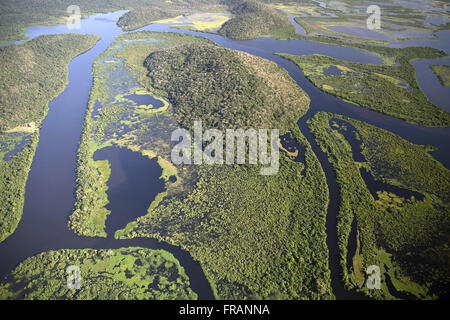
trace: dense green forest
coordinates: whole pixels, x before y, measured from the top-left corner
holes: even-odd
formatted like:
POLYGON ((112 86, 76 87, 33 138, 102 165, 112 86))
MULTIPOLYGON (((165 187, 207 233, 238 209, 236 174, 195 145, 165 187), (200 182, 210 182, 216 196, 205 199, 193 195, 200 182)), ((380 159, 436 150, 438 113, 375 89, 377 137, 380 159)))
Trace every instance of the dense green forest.
POLYGON ((93 299, 98 300, 149 300, 178 299, 182 300, 197 299, 197 294, 191 290, 189 279, 179 261, 169 252, 162 250, 154 250, 136 247, 131 248, 111 249, 64 249, 56 251, 48 251, 29 258, 22 262, 0 282, 0 299, 41 300, 89 300, 93 299), (70 265, 79 266, 81 273, 80 290, 69 289, 67 285, 69 275, 66 271, 70 265))
MULTIPOLYGON (((125 1, 121 0, 79 0, 75 1, 69 0, 4 0, 0 2, 0 41, 10 41, 22 38, 26 27, 32 25, 55 24, 64 24, 69 15, 66 11, 70 5, 76 5, 80 7, 81 15, 85 16, 97 13, 104 13, 122 10, 135 9, 161 5, 169 6, 166 1, 160 0, 129 0, 125 1)), ((172 3, 179 3, 187 6, 195 1, 181 1, 173 0, 172 3)))
POLYGON ((404 59, 399 59, 401 63, 397 65, 381 65, 363 64, 340 60, 330 57, 316 54, 312 55, 299 56, 284 54, 280 55, 296 63, 302 70, 307 78, 319 88, 324 91, 361 106, 402 119, 408 122, 428 126, 448 126, 450 122, 450 113, 432 104, 422 92, 417 82, 414 67, 404 59), (335 69, 334 75, 326 73, 331 66, 335 69))
POLYGON ((293 127, 294 136, 300 144, 305 146, 305 163, 292 161, 282 154, 278 174, 271 176, 261 176, 257 166, 201 166, 196 168, 198 177, 193 190, 181 196, 167 198, 145 216, 130 224, 125 231, 116 233, 120 238, 137 237, 154 237, 182 247, 200 262, 218 299, 268 298, 273 299, 332 299, 328 266, 328 250, 326 246, 325 222, 328 199, 328 192, 324 174, 307 141, 297 128, 293 127))
POLYGON ((145 61, 145 65, 149 70, 150 86, 163 92, 174 106, 175 118, 184 128, 191 128, 194 120, 202 120, 204 127, 209 128, 278 128, 285 132, 290 123, 304 114, 307 110, 309 99, 284 70, 272 62, 241 52, 210 45, 191 44, 153 52, 145 61))
POLYGON ((220 34, 229 38, 241 40, 251 39, 263 36, 272 36, 278 38, 285 39, 297 36, 294 26, 289 21, 286 15, 278 10, 270 7, 265 4, 255 0, 229 0, 224 2, 228 5, 229 9, 233 15, 233 18, 225 23, 219 31, 220 34))
POLYGON ((329 159, 336 171, 341 200, 338 219, 338 234, 344 282, 351 288, 357 288, 376 298, 434 298, 448 294, 450 265, 449 264, 449 200, 450 172, 427 152, 431 150, 428 146, 415 145, 389 132, 353 119, 326 113, 318 113, 310 122, 311 129, 322 149, 329 155, 329 159), (400 187, 417 191, 425 195, 424 200, 406 199, 391 193, 378 192, 377 200, 371 195, 359 171, 359 167, 366 167, 375 178, 400 187), (343 135, 334 129, 338 126, 333 122, 333 118, 343 119, 358 129, 356 133, 363 142, 363 154, 367 162, 354 162, 352 149, 343 135), (364 286, 365 277, 364 270, 373 263, 382 269, 382 290, 367 290, 364 286), (347 247, 353 218, 357 223, 358 249, 351 260, 347 261, 347 247))
MULTIPOLYGON (((196 179, 187 181, 194 187, 186 187, 185 192, 177 196, 165 198, 146 216, 128 225, 126 229, 115 234, 120 237, 148 236, 158 238, 181 246, 190 252, 202 265, 213 287, 218 298, 330 298, 329 276, 324 226, 327 200, 327 190, 324 175, 316 158, 308 146, 306 153, 306 163, 297 163, 283 157, 279 174, 271 177, 259 176, 259 168, 243 166, 203 166, 194 168, 196 179), (282 204, 277 200, 281 197, 286 199, 282 204), (307 169, 305 175, 301 174, 306 164, 307 169), (321 190, 314 195, 312 190, 321 190)), ((210 128, 234 127, 270 128, 274 124, 284 132, 291 127, 302 146, 308 144, 296 127, 294 120, 304 114, 309 100, 286 74, 273 64, 252 56, 210 45, 192 44, 156 51, 147 58, 145 64, 149 68, 147 87, 165 92, 173 106, 176 119, 187 128, 191 128, 193 120, 200 119, 210 128)))
MULTIPOLYGON (((106 236, 104 229, 108 211, 104 207, 108 202, 106 193, 107 187, 105 183, 109 175, 106 171, 107 164, 94 161, 92 156, 96 150, 112 143, 129 148, 134 151, 140 151, 145 156, 157 156, 164 173, 173 169, 170 162, 170 142, 171 132, 179 127, 173 119, 172 109, 161 112, 153 113, 138 109, 136 105, 124 97, 140 90, 146 91, 139 83, 146 83, 148 70, 144 67, 144 60, 151 53, 167 46, 194 43, 210 43, 210 41, 200 37, 172 33, 138 32, 120 35, 111 45, 108 49, 97 57, 93 65, 93 83, 85 116, 82 134, 78 150, 77 163, 76 200, 73 211, 69 221, 69 226, 77 234, 87 236, 106 236), (94 110, 98 111, 98 117, 93 117, 94 110)), ((182 179, 183 170, 177 176, 177 184, 168 183, 168 193, 176 192, 182 179)))
POLYGON ((162 0, 150 0, 146 5, 146 6, 134 8, 125 14, 118 20, 117 24, 125 30, 128 31, 137 29, 146 25, 148 25, 155 21, 182 15, 188 15, 200 11, 216 11, 220 10, 222 11, 226 10, 226 6, 218 4, 219 1, 193 0, 183 1, 179 0, 171 1, 170 2, 162 0))
MULTIPOLYGON (((248 78, 259 81, 267 98, 259 99, 260 93, 242 95, 260 111, 264 101, 276 101, 277 105, 270 105, 263 120, 253 117, 249 118, 263 128, 275 123, 272 113, 279 109, 284 131, 290 130, 299 143, 306 147, 305 162, 294 162, 282 154, 280 173, 273 176, 261 176, 257 166, 180 166, 176 167, 177 183, 167 185, 167 191, 160 194, 151 205, 147 215, 128 225, 126 229, 116 232, 116 237, 126 238, 138 236, 159 238, 183 247, 201 264, 218 298, 300 298, 323 299, 332 297, 326 244, 325 223, 328 193, 324 174, 307 141, 294 123, 307 109, 309 99, 286 74, 273 64, 260 59, 213 46, 211 42, 198 37, 165 33, 140 32, 136 34, 121 35, 97 61, 94 67, 94 86, 85 120, 83 136, 80 144, 77 173, 77 202, 87 210, 77 210, 77 221, 90 220, 88 214, 96 203, 95 184, 99 179, 92 176, 98 171, 89 169, 92 158, 92 147, 98 148, 112 142, 142 153, 170 160, 170 131, 177 127, 173 117, 179 104, 173 99, 168 98, 173 107, 166 112, 136 118, 122 117, 136 109, 131 105, 122 109, 118 107, 122 100, 107 86, 125 82, 129 85, 124 91, 134 90, 136 84, 131 80, 111 78, 120 69, 121 61, 125 63, 129 73, 150 92, 163 95, 163 90, 156 90, 144 62, 148 56, 147 67, 151 64, 152 54, 175 54, 176 49, 183 53, 192 53, 186 63, 186 73, 180 72, 172 58, 164 63, 173 64, 173 74, 162 73, 160 77, 181 85, 189 70, 194 80, 203 77, 217 84, 220 77, 226 77, 232 85, 226 83, 229 92, 212 90, 207 82, 188 81, 184 89, 187 97, 176 101, 192 101, 193 97, 202 92, 211 101, 221 101, 223 95, 237 94, 230 85, 247 87, 248 78), (97 99, 102 101, 98 119, 91 117, 97 99), (272 86, 281 86, 286 89, 275 91, 272 86), (221 73, 223 67, 228 73, 221 73), (286 199, 280 204, 279 198, 286 199), (97 130, 101 124, 102 132, 97 130), (282 118, 285 113, 290 117, 282 118)), ((196 116, 211 126, 219 125, 210 120, 208 104, 201 102, 205 112, 196 116)), ((241 125, 245 119, 238 113, 230 116, 236 123, 228 123, 233 127, 241 125)), ((78 232, 85 234, 84 226, 73 228, 78 232)), ((186 104, 184 111, 200 105, 186 104)))
POLYGON ((0 136, 0 143, 16 132, 26 132, 30 135, 29 142, 11 159, 7 161, 3 160, 4 150, 0 150, 0 209, 0 242, 11 235, 19 223, 22 213, 26 180, 39 138, 39 127, 48 110, 48 103, 62 91, 67 83, 68 67, 69 62, 76 56, 89 49, 95 44, 99 37, 83 35, 50 35, 36 38, 24 44, 5 47, 0 49, 0 75, 2 82, 0 89, 0 127, 2 132, 0 136))

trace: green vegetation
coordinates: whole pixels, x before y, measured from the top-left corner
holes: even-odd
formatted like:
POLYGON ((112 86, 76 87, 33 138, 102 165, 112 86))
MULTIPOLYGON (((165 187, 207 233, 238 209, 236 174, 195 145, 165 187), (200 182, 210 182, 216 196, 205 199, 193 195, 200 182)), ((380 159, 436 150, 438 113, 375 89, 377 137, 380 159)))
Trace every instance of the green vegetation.
POLYGON ((322 55, 313 55, 299 56, 284 54, 280 55, 296 63, 302 70, 308 79, 323 91, 337 96, 343 99, 367 108, 392 116, 399 118, 411 123, 429 126, 450 126, 450 114, 431 103, 420 89, 415 76, 415 70, 412 65, 402 59, 401 64, 392 66, 364 64, 344 61, 322 55), (324 71, 331 66, 337 67, 341 73, 325 75, 324 71))
MULTIPOLYGON (((1 196, 0 203, 0 242, 4 240, 12 234, 17 227, 22 215, 24 200, 25 186, 39 138, 38 132, 31 136, 31 138, 27 145, 11 159, 6 162, 3 158, 3 154, 0 160, 0 192, 1 196)), ((1 140, 6 140, 8 135, 2 134, 0 137, 1 140)))
POLYGON ((444 65, 431 65, 430 67, 435 74, 437 75, 440 82, 443 86, 450 86, 450 66, 444 65))
POLYGON ((0 284, 0 299, 43 300, 51 299, 80 300, 89 300, 93 299, 108 300, 119 299, 123 300, 190 299, 197 299, 197 294, 191 290, 189 279, 179 261, 169 252, 162 250, 154 250, 135 247, 130 248, 113 249, 66 249, 44 252, 32 257, 28 258, 17 266, 0 284), (71 265, 79 266, 81 272, 80 289, 69 289, 67 285, 69 275, 66 270, 71 265))
MULTIPOLYGON (((176 175, 178 181, 166 184, 167 189, 155 198, 148 209, 148 214, 127 225, 125 229, 116 232, 115 237, 126 238, 138 236, 158 238, 186 249, 202 266, 218 298, 301 298, 324 299, 332 297, 328 269, 328 251, 326 246, 325 221, 328 193, 324 174, 316 157, 295 124, 295 120, 306 112, 309 99, 288 75, 271 62, 214 46, 211 42, 198 37, 166 33, 141 32, 119 36, 107 51, 99 57, 94 65, 94 83, 79 151, 76 210, 83 206, 87 210, 74 212, 71 218, 81 223, 71 225, 77 233, 89 235, 88 222, 94 209, 96 184, 98 179, 92 167, 92 151, 112 142, 151 157, 156 157, 163 168, 163 176, 176 175), (188 108, 198 108, 200 104, 189 103, 203 96, 211 97, 200 102, 205 107, 203 115, 198 109, 196 116, 210 126, 220 127, 219 123, 230 117, 229 127, 258 125, 262 128, 279 127, 275 113, 284 131, 290 130, 299 144, 306 146, 305 162, 294 162, 282 154, 280 172, 273 176, 261 176, 257 166, 170 166, 170 133, 178 126, 174 119, 182 109, 188 114, 188 108), (153 95, 168 97, 172 104, 167 111, 144 118, 132 115, 136 107, 121 99, 124 95, 142 90, 142 86, 153 95), (209 106, 216 108, 227 98, 238 102, 238 93, 256 111, 260 111, 261 119, 249 114, 249 121, 242 114, 229 112, 236 105, 226 104, 220 109, 227 116, 211 118, 209 106), (159 57, 164 64, 171 64, 171 74, 162 66, 148 77, 147 67, 152 66, 159 57), (171 79, 174 89, 155 83, 155 79, 171 79), (210 89, 220 87, 221 76, 228 80, 222 91, 210 89), (101 106, 97 117, 91 117, 97 100, 101 106), (185 71, 181 72, 178 57, 185 57, 185 71), (118 89, 110 86, 122 84, 118 89), (242 93, 233 88, 243 88, 242 93), (184 90, 186 98, 179 93, 184 90), (166 54, 170 59, 161 59, 166 54), (128 73, 132 78, 123 76, 128 73)), ((247 112, 243 105, 237 104, 238 111, 247 112)), ((186 127, 190 129, 191 121, 185 120, 186 127)))
POLYGON ((161 48, 178 44, 197 42, 205 43, 210 41, 197 37, 167 33, 140 32, 118 36, 113 44, 95 60, 93 68, 94 79, 87 110, 85 116, 83 131, 78 151, 76 201, 72 215, 70 216, 69 225, 78 235, 106 237, 104 229, 108 212, 104 207, 108 202, 106 194, 106 185, 107 177, 102 175, 93 159, 93 155, 96 150, 112 144, 128 148, 150 158, 158 157, 158 162, 163 169, 162 177, 166 182, 166 189, 162 194, 178 193, 185 175, 185 171, 177 171, 170 161, 170 133, 178 127, 173 119, 173 110, 166 100, 155 95, 155 91, 146 89, 139 83, 148 79, 145 75, 147 71, 143 64, 146 57, 152 52, 161 48), (163 107, 155 109, 137 105, 124 97, 131 94, 139 94, 152 95, 158 100, 163 101, 163 107), (176 176, 177 182, 169 182, 170 176, 176 176))
POLYGON ((38 127, 48 111, 48 102, 59 94, 65 86, 67 81, 67 67, 70 61, 76 56, 91 48, 100 38, 96 36, 85 35, 49 35, 38 37, 24 44, 7 46, 0 49, 0 75, 2 82, 0 89, 0 130, 4 131, 18 126, 22 126, 34 121, 38 127))
POLYGON ((343 41, 333 37, 319 35, 314 37, 297 35, 296 38, 304 40, 315 41, 321 43, 355 48, 367 51, 376 55, 383 59, 383 63, 389 65, 394 65, 399 64, 405 66, 407 70, 413 66, 408 66, 412 60, 423 59, 444 58, 448 55, 444 51, 429 47, 417 47, 395 48, 384 46, 378 46, 366 44, 343 41))
POLYGON ((182 247, 200 262, 218 299, 262 298, 281 299, 331 299, 328 264, 328 251, 326 246, 325 221, 328 195, 325 177, 315 156, 306 140, 297 129, 293 127, 294 136, 306 149, 306 163, 295 162, 281 154, 279 174, 271 176, 261 176, 258 167, 246 166, 201 166, 197 168, 197 180, 192 190, 179 197, 167 198, 145 216, 130 224, 122 231, 116 232, 116 237, 124 238, 141 237, 153 237, 182 247), (306 168, 305 175, 300 174, 306 168))
POLYGON ((382 15, 380 30, 366 30, 366 22, 368 15, 365 10, 369 4, 364 1, 359 1, 356 4, 354 0, 329 1, 325 0, 319 3, 309 2, 301 2, 277 3, 272 6, 290 15, 301 15, 294 20, 303 28, 308 35, 342 40, 348 42, 359 43, 386 44, 391 41, 401 41, 409 39, 436 39, 433 32, 443 29, 448 29, 448 24, 434 25, 428 22, 428 19, 445 19, 446 14, 446 10, 442 3, 426 1, 425 7, 432 5, 436 8, 433 10, 418 7, 414 8, 406 6, 405 3, 395 3, 385 6, 381 5, 382 15), (335 26, 344 27, 350 27, 349 33, 335 31, 330 28, 335 26), (325 4, 324 8, 321 4, 325 4))
POLYGON ((150 6, 136 9, 129 11, 119 18, 117 25, 125 31, 135 30, 142 27, 150 24, 155 21, 172 17, 179 15, 182 9, 172 8, 167 8, 155 6, 150 6))
POLYGON ((217 127, 221 129, 232 128, 247 128, 251 126, 261 128, 278 128, 285 132, 290 123, 304 114, 307 110, 308 99, 286 71, 272 62, 241 52, 210 45, 191 44, 175 47, 152 53, 145 61, 145 65, 149 70, 150 86, 164 93, 174 105, 175 118, 184 128, 191 128, 195 120, 201 119, 205 128, 217 127))
POLYGON ((149 70, 146 86, 168 97, 173 106, 175 117, 185 128, 191 128, 194 120, 201 119, 206 127, 224 128, 241 127, 269 128, 274 125, 284 131, 291 129, 299 143, 306 146, 306 163, 296 163, 282 155, 280 171, 277 175, 264 177, 260 176, 258 166, 210 166, 180 167, 179 172, 195 170, 195 179, 188 179, 183 182, 183 191, 176 196, 167 196, 149 209, 148 214, 127 225, 126 229, 116 232, 116 237, 124 238, 140 236, 157 238, 182 247, 200 262, 208 277, 218 298, 331 298, 325 232, 325 219, 327 199, 327 190, 324 175, 317 160, 305 139, 295 126, 295 120, 306 112, 308 99, 287 74, 271 62, 242 53, 206 44, 186 44, 150 53, 145 63, 149 70), (282 196, 284 200, 281 205, 278 201, 282 196), (305 175, 300 174, 307 166, 305 175))
POLYGON ((68 69, 69 62, 76 56, 91 48, 99 38, 95 36, 79 35, 50 35, 36 38, 24 44, 5 47, 0 49, 0 75, 2 82, 0 89, 0 192, 1 196, 0 205, 0 242, 13 233, 17 226, 22 215, 25 187, 26 182, 39 138, 39 132, 38 128, 48 111, 48 103, 62 91, 67 83, 68 69), (18 148, 13 158, 6 161, 4 157, 6 151, 18 148), (27 141, 24 146, 20 146, 20 139, 11 141, 12 137, 17 134, 27 141), (5 145, 4 141, 9 141, 9 146, 5 145))
POLYGON ((205 13, 198 13, 187 16, 180 15, 176 17, 163 20, 156 21, 155 23, 163 23, 174 24, 170 27, 192 30, 201 31, 214 33, 221 28, 222 25, 230 18, 228 13, 218 13, 207 12, 205 13))
POLYGON ((338 218, 338 234, 342 268, 346 285, 352 288, 356 288, 375 298, 436 298, 447 293, 450 273, 449 228, 450 222, 448 217, 449 201, 450 171, 428 154, 430 147, 415 145, 389 132, 358 121, 341 116, 325 113, 319 113, 310 121, 311 129, 322 149, 327 153, 337 175, 337 180, 340 190, 341 201, 338 218), (420 192, 426 196, 422 202, 412 198, 406 199, 384 192, 378 192, 378 199, 373 198, 359 172, 361 166, 368 168, 375 179, 382 180, 393 185, 420 192), (333 118, 342 119, 355 127, 363 144, 363 154, 367 162, 363 163, 353 162, 352 149, 342 134, 335 130, 338 125, 333 122, 333 118), (382 273, 382 290, 367 290, 364 286, 364 270, 372 264, 380 266, 382 273), (352 261, 347 261, 347 248, 352 220, 357 219, 358 245, 352 261), (392 288, 387 287, 388 282, 392 283, 392 288))
POLYGON ((172 1, 156 0, 151 0, 144 6, 140 6, 133 9, 126 13, 118 20, 117 24, 125 31, 135 30, 141 27, 148 25, 157 21, 182 15, 185 16, 200 11, 214 11, 223 10, 225 6, 218 5, 217 1, 195 0, 176 0, 172 1))
POLYGON ((137 28, 140 22, 136 19, 144 19, 144 23, 140 26, 147 24, 152 18, 160 19, 174 10, 180 9, 196 8, 202 5, 204 7, 207 1, 200 2, 195 0, 173 0, 169 2, 162 0, 97 0, 93 1, 89 0, 77 0, 75 4, 73 0, 3 0, 0 4, 0 42, 13 41, 18 40, 24 37, 26 27, 37 25, 48 25, 65 24, 70 14, 65 10, 71 5, 76 5, 80 7, 82 16, 86 16, 98 13, 107 13, 122 10, 131 10, 132 14, 128 14, 121 21, 120 26, 124 27, 128 23, 132 24, 127 30, 137 28))
POLYGON ((267 5, 255 0, 227 0, 229 1, 224 1, 229 7, 232 14, 234 15, 232 19, 226 22, 219 31, 220 34, 232 39, 242 40, 251 39, 264 36, 272 36, 276 38, 284 39, 296 37, 296 32, 294 26, 290 23, 285 14, 267 5))

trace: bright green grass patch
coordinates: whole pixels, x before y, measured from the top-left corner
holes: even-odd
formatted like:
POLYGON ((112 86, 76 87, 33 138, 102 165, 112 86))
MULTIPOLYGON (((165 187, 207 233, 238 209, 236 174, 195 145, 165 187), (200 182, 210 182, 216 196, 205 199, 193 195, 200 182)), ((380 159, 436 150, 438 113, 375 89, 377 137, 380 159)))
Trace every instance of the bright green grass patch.
POLYGON ((331 86, 326 84, 322 84, 321 87, 323 90, 332 92, 333 90, 334 92, 334 88, 331 86))
POLYGON ((26 259, 4 278, 0 285, 0 299, 53 300, 90 300, 94 299, 103 300, 124 300, 197 299, 197 294, 192 291, 188 277, 177 259, 169 252, 162 250, 154 250, 135 247, 130 248, 110 249, 64 249, 56 251, 47 251, 26 259), (79 266, 81 272, 80 289, 68 289, 67 284, 68 275, 66 271, 69 265, 79 266))

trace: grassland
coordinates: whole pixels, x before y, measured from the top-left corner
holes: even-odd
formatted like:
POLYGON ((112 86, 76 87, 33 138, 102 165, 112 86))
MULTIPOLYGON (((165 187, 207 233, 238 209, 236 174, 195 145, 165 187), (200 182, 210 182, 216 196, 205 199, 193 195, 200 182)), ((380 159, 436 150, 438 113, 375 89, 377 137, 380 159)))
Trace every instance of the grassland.
POLYGON ((389 132, 358 121, 337 115, 319 112, 310 122, 311 129, 321 147, 329 156, 329 160, 335 169, 341 197, 338 219, 338 233, 341 258, 341 267, 344 272, 343 279, 349 288, 356 288, 377 299, 394 299, 398 298, 431 299, 448 295, 449 274, 448 225, 450 172, 444 166, 427 153, 431 147, 415 145, 389 132), (425 196, 423 200, 400 198, 396 195, 379 192, 376 200, 370 193, 359 171, 360 166, 368 168, 375 179, 382 180, 393 185, 420 192, 425 196), (334 118, 341 119, 354 126, 363 144, 363 154, 367 162, 361 163, 353 161, 353 150, 343 135, 335 129, 338 125, 332 122, 334 118), (382 290, 369 290, 364 286, 365 278, 364 270, 370 265, 378 265, 382 272, 382 290), (350 241, 358 242, 357 249, 351 260, 347 262, 347 245, 350 241), (351 224, 354 218, 357 223, 357 239, 349 239, 351 224))
POLYGON ((431 103, 423 93, 418 85, 414 69, 409 62, 398 59, 402 62, 396 66, 362 64, 345 61, 321 55, 313 55, 299 56, 284 54, 280 55, 296 63, 302 70, 307 78, 320 89, 324 91, 361 106, 395 117, 399 118, 411 123, 427 126, 448 126, 450 122, 450 114, 431 103), (339 74, 327 74, 323 72, 331 66, 339 69, 339 74))
POLYGON ((440 82, 443 86, 450 86, 450 66, 442 65, 431 65, 430 67, 435 74, 437 75, 440 82))
POLYGON ((26 180, 30 169, 39 138, 39 127, 48 110, 48 103, 63 90, 68 80, 68 64, 74 57, 91 48, 99 38, 95 36, 75 35, 52 35, 39 37, 21 45, 13 45, 0 49, 0 75, 2 79, 2 85, 0 89, 0 126, 2 133, 0 133, 0 192, 1 196, 0 205, 0 241, 4 240, 15 231, 22 215, 26 180), (14 156, 7 160, 4 157, 7 152, 16 149, 14 156), (27 141, 20 147, 20 140, 27 141), (10 140, 18 135, 21 139, 10 140))
POLYGON ((146 249, 137 247, 132 248, 110 249, 64 249, 56 251, 47 251, 26 259, 4 278, 0 285, 0 299, 41 300, 113 300, 117 299, 126 300, 148 300, 177 299, 184 300, 197 298, 197 294, 191 290, 189 279, 177 259, 167 251, 146 249), (68 289, 67 284, 69 275, 66 271, 69 265, 79 266, 81 272, 80 289, 68 289))

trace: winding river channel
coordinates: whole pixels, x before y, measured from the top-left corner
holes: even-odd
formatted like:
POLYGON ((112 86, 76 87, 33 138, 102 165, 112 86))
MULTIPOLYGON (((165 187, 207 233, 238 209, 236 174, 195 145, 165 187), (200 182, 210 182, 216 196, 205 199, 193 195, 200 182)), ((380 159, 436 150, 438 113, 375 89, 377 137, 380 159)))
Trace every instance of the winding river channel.
MULTIPOLYGON (((122 31, 115 22, 124 12, 94 15, 81 20, 81 29, 71 31, 65 26, 31 27, 27 35, 31 38, 45 34, 70 33, 96 34, 103 37, 92 49, 72 60, 69 66, 69 82, 64 91, 49 104, 49 112, 42 125, 40 132, 40 139, 26 186, 25 201, 23 215, 16 231, 0 245, 0 277, 11 271, 16 265, 28 257, 44 251, 51 250, 78 248, 115 248, 137 246, 170 251, 180 262, 190 279, 192 290, 197 293, 200 299, 214 299, 211 288, 199 264, 186 252, 179 248, 153 239, 139 238, 128 240, 117 240, 110 236, 106 238, 77 237, 66 225, 74 204, 76 156, 86 108, 92 83, 91 69, 95 58, 109 46, 122 31)), ((155 24, 139 29, 160 32, 164 31, 190 34, 206 37, 224 47, 242 51, 271 60, 288 71, 290 75, 311 98, 311 103, 307 114, 298 121, 298 126, 310 143, 324 170, 329 188, 329 204, 326 223, 332 286, 333 292, 338 299, 363 298, 355 293, 347 292, 341 283, 336 228, 336 222, 339 205, 339 190, 333 168, 311 134, 306 121, 320 111, 326 111, 351 117, 390 131, 416 144, 428 144, 438 148, 431 154, 449 169, 450 150, 447 146, 450 136, 450 128, 431 128, 418 126, 345 102, 338 98, 321 91, 305 78, 301 70, 291 62, 272 53, 276 52, 300 55, 318 53, 354 62, 380 64, 382 60, 370 53, 353 48, 322 44, 305 40, 276 40, 268 38, 262 38, 246 41, 235 41, 213 34, 171 28, 163 24, 155 24)), ((432 102, 449 111, 448 94, 442 99, 442 89, 434 90, 428 88, 425 92, 432 102)), ((418 81, 421 85, 437 81, 433 73, 417 72, 418 81)), ((414 62, 417 71, 434 61, 419 61, 414 62)), ((106 151, 98 157, 104 159, 108 157, 106 151)), ((124 221, 118 221, 113 224, 122 225, 124 221)), ((449 64, 449 59, 445 59, 444 63, 449 64)))

